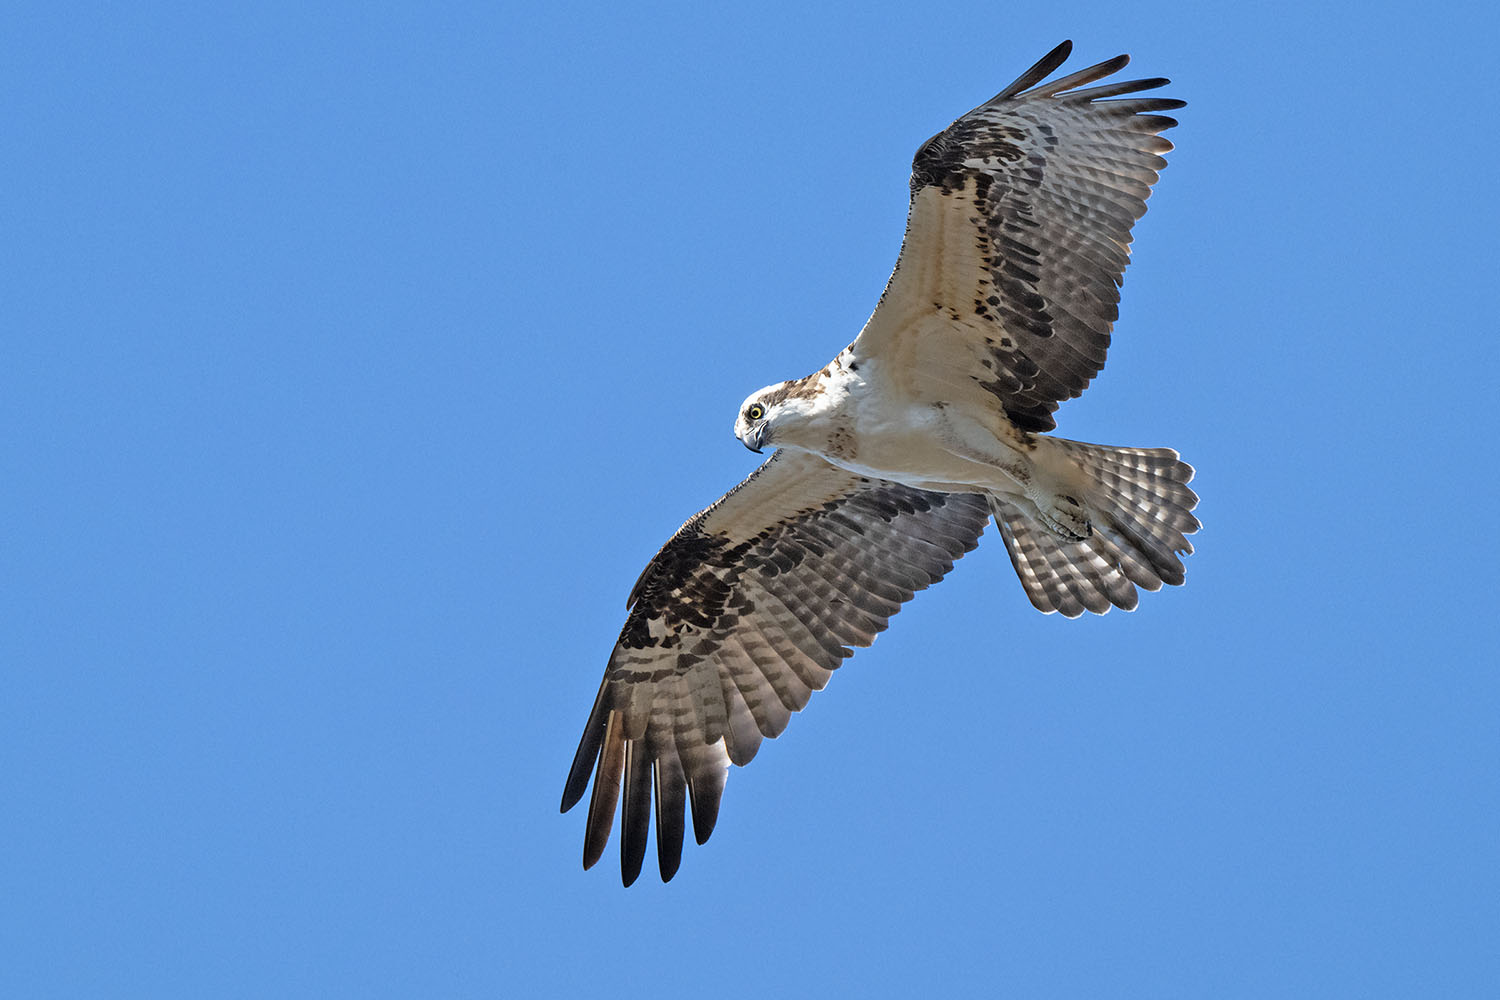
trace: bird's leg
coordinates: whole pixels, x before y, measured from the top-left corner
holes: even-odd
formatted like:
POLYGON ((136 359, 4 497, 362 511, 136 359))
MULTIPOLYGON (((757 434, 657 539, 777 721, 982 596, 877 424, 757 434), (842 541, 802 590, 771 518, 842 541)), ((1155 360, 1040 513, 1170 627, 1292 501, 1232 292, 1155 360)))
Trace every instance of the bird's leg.
POLYGON ((1047 438, 1017 430, 1007 422, 994 430, 973 417, 955 412, 949 407, 940 407, 940 439, 945 449, 963 459, 993 468, 1015 485, 995 483, 996 492, 1008 494, 1012 501, 1018 496, 1030 502, 1022 505, 1053 533, 1071 540, 1079 540, 1091 536, 1093 529, 1085 504, 1088 485, 1072 461, 1059 466, 1060 452, 1053 450, 1047 438))
POLYGON ((965 460, 997 470, 1014 483, 1018 492, 1024 493, 1034 479, 1034 465, 1028 455, 1035 450, 1034 440, 1024 441, 1010 428, 991 428, 972 416, 958 412, 950 406, 936 403, 938 437, 945 450, 965 460))

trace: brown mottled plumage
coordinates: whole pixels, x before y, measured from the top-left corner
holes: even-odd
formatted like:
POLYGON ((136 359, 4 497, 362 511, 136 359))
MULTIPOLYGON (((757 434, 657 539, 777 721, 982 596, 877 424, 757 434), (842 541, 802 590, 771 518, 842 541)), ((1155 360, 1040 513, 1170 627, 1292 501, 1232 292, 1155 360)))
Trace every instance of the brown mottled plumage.
POLYGON ((663 878, 671 878, 681 857, 684 801, 690 801, 696 838, 701 844, 713 829, 727 763, 748 764, 765 736, 775 738, 855 646, 868 646, 906 600, 947 574, 955 560, 974 547, 990 515, 983 496, 933 493, 857 476, 808 454, 781 450, 717 503, 690 519, 652 560, 631 593, 629 616, 613 653, 567 782, 563 810, 580 800, 597 763, 585 851, 586 868, 599 858, 608 839, 622 776, 624 780, 622 862, 626 885, 636 878, 645 852, 650 787, 656 786, 659 863, 663 878))

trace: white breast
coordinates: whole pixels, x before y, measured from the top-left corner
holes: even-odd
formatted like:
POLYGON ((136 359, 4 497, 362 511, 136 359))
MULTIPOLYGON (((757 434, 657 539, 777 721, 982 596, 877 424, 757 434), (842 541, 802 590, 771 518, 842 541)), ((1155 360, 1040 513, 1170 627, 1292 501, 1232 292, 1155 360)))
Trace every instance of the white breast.
MULTIPOLYGON (((814 451, 832 463, 858 473, 922 488, 964 493, 974 488, 1011 493, 1017 484, 992 464, 983 464, 961 457, 950 447, 955 441, 957 417, 973 431, 977 418, 955 414, 947 404, 911 401, 883 380, 877 364, 863 361, 854 371, 833 367, 809 421, 806 451, 814 451)), ((994 446, 999 446, 1018 463, 1027 463, 1027 455, 1012 443, 1009 422, 984 419, 994 446)))

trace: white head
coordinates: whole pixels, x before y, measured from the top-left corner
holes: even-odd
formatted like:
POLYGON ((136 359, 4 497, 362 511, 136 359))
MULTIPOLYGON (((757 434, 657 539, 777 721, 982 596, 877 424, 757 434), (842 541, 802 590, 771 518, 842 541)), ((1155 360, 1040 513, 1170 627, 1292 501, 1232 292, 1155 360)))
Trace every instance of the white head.
POLYGON ((797 392, 805 387, 806 380, 784 381, 768 386, 750 395, 740 407, 734 430, 735 436, 750 450, 760 454, 766 446, 796 444, 795 434, 806 422, 811 410, 811 401, 805 392, 797 392))

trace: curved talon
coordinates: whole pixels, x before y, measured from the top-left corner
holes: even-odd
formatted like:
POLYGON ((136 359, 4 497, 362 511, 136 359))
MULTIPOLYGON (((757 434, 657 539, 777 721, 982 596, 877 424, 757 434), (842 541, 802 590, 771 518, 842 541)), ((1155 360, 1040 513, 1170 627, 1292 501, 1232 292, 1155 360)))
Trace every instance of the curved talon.
POLYGON ((1060 495, 1049 498, 1044 496, 1034 497, 1033 502, 1043 523, 1055 534, 1070 541, 1081 541, 1093 536, 1093 525, 1082 503, 1072 496, 1060 495))

